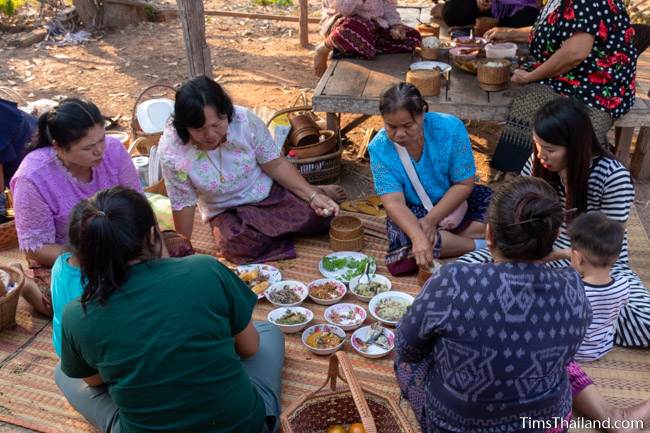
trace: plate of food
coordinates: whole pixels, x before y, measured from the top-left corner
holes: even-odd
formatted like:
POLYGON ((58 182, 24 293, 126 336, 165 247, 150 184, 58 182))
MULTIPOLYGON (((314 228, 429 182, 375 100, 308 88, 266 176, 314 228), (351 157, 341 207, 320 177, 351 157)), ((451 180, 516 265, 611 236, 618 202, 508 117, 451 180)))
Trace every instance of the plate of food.
POLYGON ((346 285, 335 279, 324 278, 313 281, 308 284, 309 296, 315 303, 322 305, 331 305, 340 301, 345 295, 347 291, 346 285))
POLYGON ((326 278, 335 279, 344 283, 347 283, 354 278, 363 274, 368 264, 368 273, 374 273, 376 269, 376 263, 374 257, 356 252, 342 251, 329 254, 322 259, 319 264, 319 272, 326 278))
POLYGON ((264 291, 272 284, 282 279, 281 272, 276 268, 272 266, 263 264, 252 264, 248 265, 242 265, 235 268, 234 273, 250 287, 252 291, 256 293, 259 299, 264 298, 264 291))
POLYGON ((391 331, 380 324, 380 322, 375 322, 371 325, 362 327, 353 333, 351 339, 351 344, 356 351, 363 356, 369 358, 380 358, 387 355, 393 350, 395 343, 395 334, 391 331))
POLYGON ((372 298, 369 304, 369 310, 371 315, 376 319, 386 325, 395 326, 406 312, 409 306, 413 303, 414 299, 411 295, 402 292, 394 291, 381 293, 372 298))
POLYGON ((487 40, 483 38, 479 37, 461 36, 454 39, 454 41, 457 47, 472 47, 483 48, 487 44, 487 40))
POLYGON ((281 307, 273 310, 268 314, 267 319, 270 322, 278 326, 282 332, 289 334, 298 332, 304 329, 311 320, 313 320, 314 315, 312 311, 306 308, 297 306, 299 307, 281 307))
POLYGON ((409 68, 411 70, 430 70, 437 69, 443 74, 451 71, 452 67, 448 64, 443 62, 435 61, 420 61, 411 64, 409 68))
POLYGON ((327 322, 333 325, 341 327, 343 330, 348 331, 353 330, 361 326, 366 319, 367 313, 363 307, 349 303, 341 303, 328 307, 323 314, 327 322))
POLYGON ((265 291, 264 295, 268 301, 277 306, 284 307, 289 307, 298 305, 306 299, 308 295, 308 289, 306 285, 298 281, 279 281, 274 283, 265 291))
POLYGON ((351 293, 360 300, 364 302, 368 302, 377 294, 390 291, 392 287, 392 283, 387 277, 376 274, 370 274, 368 280, 362 276, 356 277, 350 281, 349 286, 351 293))
POLYGON ((321 324, 319 325, 314 325, 303 331, 302 338, 302 343, 312 352, 319 355, 328 355, 334 353, 342 347, 345 341, 346 335, 344 330, 337 326, 325 324, 321 324))

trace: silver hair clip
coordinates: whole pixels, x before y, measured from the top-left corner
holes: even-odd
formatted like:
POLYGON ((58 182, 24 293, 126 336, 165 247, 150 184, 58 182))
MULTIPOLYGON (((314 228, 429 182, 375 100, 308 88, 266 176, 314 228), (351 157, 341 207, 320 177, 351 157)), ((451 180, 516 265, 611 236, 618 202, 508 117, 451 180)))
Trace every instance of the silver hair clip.
POLYGON ((97 210, 95 213, 95 216, 100 216, 105 217, 107 216, 105 212, 101 210, 97 210))

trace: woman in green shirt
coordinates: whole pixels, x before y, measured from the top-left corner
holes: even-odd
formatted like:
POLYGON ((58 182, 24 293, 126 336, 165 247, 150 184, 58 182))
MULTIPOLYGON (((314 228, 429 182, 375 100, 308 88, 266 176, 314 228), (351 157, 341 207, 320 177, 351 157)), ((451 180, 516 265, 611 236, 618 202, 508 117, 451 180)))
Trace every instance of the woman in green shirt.
POLYGON ((241 280, 212 257, 203 255, 175 258, 166 257, 154 214, 145 198, 135 191, 120 186, 100 192, 77 205, 83 221, 69 237, 78 239, 76 255, 79 261, 84 286, 81 298, 67 304, 62 317, 61 360, 55 371, 57 384, 71 404, 102 432, 118 433, 169 432, 219 432, 256 433, 277 431, 280 408, 279 399, 284 351, 283 335, 270 323, 253 323, 251 317, 257 298, 241 280))

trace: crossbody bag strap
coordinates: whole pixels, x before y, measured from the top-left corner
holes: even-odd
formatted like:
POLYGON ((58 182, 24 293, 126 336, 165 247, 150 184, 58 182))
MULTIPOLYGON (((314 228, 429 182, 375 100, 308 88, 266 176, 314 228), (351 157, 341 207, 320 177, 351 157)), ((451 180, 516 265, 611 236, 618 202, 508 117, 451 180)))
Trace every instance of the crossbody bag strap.
POLYGON ((415 168, 406 148, 397 144, 393 143, 409 179, 423 205, 428 212, 433 208, 433 204, 425 190, 415 170, 415 168))

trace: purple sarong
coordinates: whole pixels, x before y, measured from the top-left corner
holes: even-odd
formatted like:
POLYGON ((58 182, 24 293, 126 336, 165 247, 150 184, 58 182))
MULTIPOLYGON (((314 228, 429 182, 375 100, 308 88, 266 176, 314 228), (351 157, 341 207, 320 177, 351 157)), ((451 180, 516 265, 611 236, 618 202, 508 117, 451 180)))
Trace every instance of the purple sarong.
POLYGON ((295 258, 296 254, 291 234, 302 234, 306 235, 321 233, 328 229, 332 217, 326 218, 320 217, 311 209, 310 205, 279 185, 274 184, 268 197, 261 202, 244 205, 229 209, 213 218, 210 222, 218 251, 228 260, 236 264, 256 263, 295 258))

